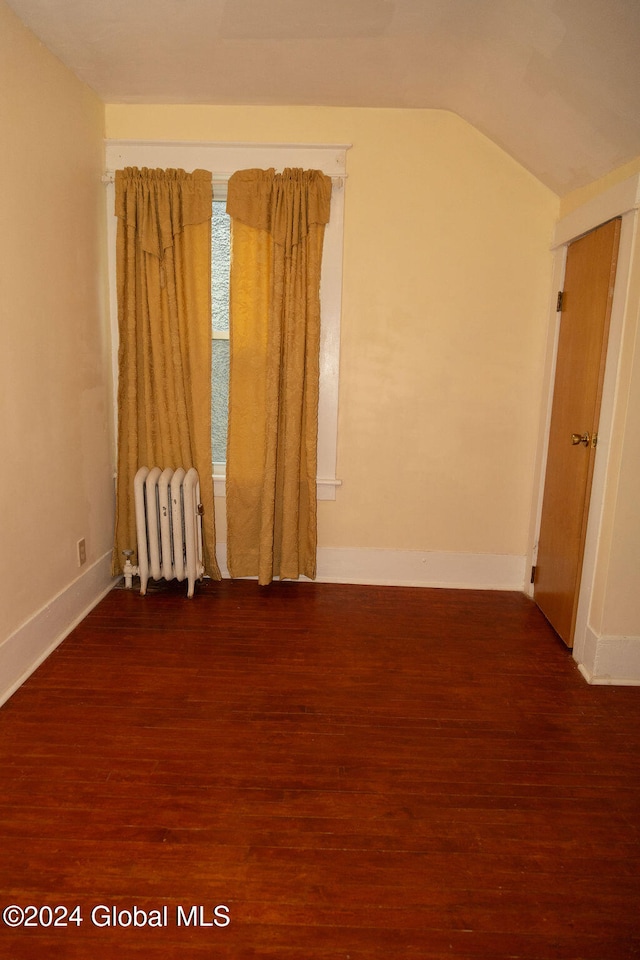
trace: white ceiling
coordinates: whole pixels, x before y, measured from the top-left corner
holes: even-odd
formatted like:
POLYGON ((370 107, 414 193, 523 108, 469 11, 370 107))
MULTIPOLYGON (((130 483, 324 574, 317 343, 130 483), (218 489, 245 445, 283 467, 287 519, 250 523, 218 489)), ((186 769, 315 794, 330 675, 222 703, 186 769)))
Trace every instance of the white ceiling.
POLYGON ((106 102, 438 108, 454 111, 496 142, 548 186, 561 195, 600 176, 640 154, 640 0, 9 0, 9 5, 32 31, 106 102))

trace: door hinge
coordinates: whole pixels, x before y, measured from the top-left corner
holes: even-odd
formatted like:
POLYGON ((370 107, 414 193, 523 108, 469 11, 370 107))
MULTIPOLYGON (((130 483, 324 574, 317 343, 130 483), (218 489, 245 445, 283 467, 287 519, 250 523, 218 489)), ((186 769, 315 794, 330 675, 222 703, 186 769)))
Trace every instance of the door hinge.
POLYGON ((531 569, 531 577, 530 581, 533 585, 535 581, 536 567, 534 564, 531 569))
POLYGON ((564 297, 563 291, 559 291, 557 297, 557 301, 556 310, 557 312, 561 312, 563 308, 563 295, 564 297))

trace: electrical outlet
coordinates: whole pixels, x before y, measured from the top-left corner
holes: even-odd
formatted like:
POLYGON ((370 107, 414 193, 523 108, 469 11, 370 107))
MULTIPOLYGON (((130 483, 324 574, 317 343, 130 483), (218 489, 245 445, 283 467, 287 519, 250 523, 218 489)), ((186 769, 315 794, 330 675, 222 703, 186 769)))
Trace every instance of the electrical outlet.
POLYGON ((78 565, 81 566, 86 563, 86 546, 85 539, 83 538, 77 542, 78 561, 78 565))

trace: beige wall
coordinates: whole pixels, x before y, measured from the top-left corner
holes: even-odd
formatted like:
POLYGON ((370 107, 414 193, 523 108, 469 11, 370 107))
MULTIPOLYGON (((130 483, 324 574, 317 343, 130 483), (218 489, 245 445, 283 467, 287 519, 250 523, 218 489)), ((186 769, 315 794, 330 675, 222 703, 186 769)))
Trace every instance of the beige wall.
MULTIPOLYGON (((632 366, 624 412, 620 411, 620 428, 622 443, 619 471, 616 480, 612 508, 611 538, 608 554, 603 556, 601 574, 605 584, 599 628, 602 635, 635 637, 640 638, 640 382, 640 342, 637 335, 640 322, 640 291, 636 285, 634 310, 635 330, 633 353, 630 358, 632 366)), ((636 280, 640 282, 640 264, 636 264, 636 280)))
POLYGON ((0 177, 2 185, 2 213, 0 219, 0 257, 3 281, 0 303, 0 375, 3 468, 0 472, 1 533, 0 566, 0 644, 79 577, 76 540, 86 538, 88 569, 110 546, 112 523, 112 464, 110 434, 109 355, 105 310, 103 162, 104 106, 52 56, 0 1, 0 177))
POLYGON ((338 475, 344 481, 335 501, 320 503, 319 545, 525 555, 527 545, 552 263, 550 245, 558 208, 557 198, 496 146, 453 114, 441 111, 314 108, 255 108, 107 105, 107 136, 116 139, 168 139, 277 142, 350 143, 347 167, 338 475))

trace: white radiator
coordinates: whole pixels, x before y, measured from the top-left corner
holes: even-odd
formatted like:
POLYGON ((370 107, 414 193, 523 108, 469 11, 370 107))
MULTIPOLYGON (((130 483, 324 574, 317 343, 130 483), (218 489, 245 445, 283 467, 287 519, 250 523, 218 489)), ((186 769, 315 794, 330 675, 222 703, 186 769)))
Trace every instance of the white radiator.
POLYGON ((193 468, 166 469, 141 467, 135 476, 134 487, 138 564, 137 571, 140 578, 140 593, 145 595, 149 579, 188 580, 187 597, 193 597, 195 581, 204 575, 202 540, 202 508, 198 472, 193 468))

